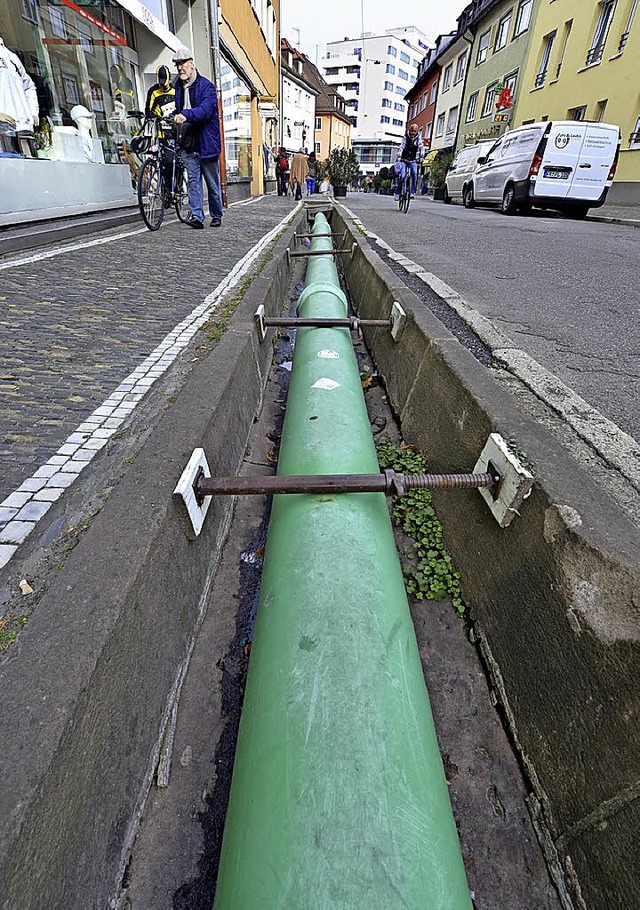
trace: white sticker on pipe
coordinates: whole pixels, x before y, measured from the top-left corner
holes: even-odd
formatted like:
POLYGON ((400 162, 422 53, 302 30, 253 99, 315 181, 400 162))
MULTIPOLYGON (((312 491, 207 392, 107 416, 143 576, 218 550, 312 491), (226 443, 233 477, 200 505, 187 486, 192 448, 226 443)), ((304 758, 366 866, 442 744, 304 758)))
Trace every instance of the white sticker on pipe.
POLYGON ((314 383, 311 387, 313 389, 321 389, 329 391, 333 390, 340 387, 340 383, 334 381, 328 378, 321 378, 314 383))
POLYGON ((317 354, 317 357, 321 358, 330 359, 339 359, 340 356, 338 352, 329 349, 320 350, 317 354))

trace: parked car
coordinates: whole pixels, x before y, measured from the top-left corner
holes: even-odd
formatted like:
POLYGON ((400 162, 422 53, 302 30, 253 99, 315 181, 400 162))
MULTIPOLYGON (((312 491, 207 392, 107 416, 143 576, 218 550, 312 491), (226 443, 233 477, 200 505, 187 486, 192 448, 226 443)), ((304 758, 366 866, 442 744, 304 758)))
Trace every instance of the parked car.
POLYGON ((457 153, 445 177, 444 196, 444 201, 447 205, 453 201, 462 201, 467 187, 475 170, 479 157, 486 156, 494 144, 494 140, 478 142, 474 145, 463 147, 457 153))
POLYGON ((504 134, 492 147, 485 156, 481 156, 464 193, 463 200, 465 207, 470 208, 477 204, 499 205, 504 214, 512 214, 516 211, 529 212, 532 206, 562 211, 575 217, 584 217, 591 207, 602 207, 614 177, 620 148, 620 131, 618 125, 581 121, 548 121, 521 126, 504 134))

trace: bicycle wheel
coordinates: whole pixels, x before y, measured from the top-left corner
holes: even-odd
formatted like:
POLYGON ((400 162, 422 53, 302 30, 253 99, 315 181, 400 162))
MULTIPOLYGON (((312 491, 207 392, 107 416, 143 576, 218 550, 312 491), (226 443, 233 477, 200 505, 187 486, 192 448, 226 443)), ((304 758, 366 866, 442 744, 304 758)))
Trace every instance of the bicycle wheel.
POLYGON ((164 183, 158 158, 148 158, 141 168, 138 180, 138 198, 140 210, 144 221, 149 230, 154 231, 159 229, 164 216, 164 183))
POLYGON ((187 189, 188 181, 186 170, 181 166, 176 167, 175 182, 175 208, 178 219, 183 223, 187 221, 190 213, 188 193, 187 189))
POLYGON ((411 184, 411 178, 409 174, 405 179, 403 189, 403 194, 402 198, 403 202, 403 206, 402 211, 407 214, 409 208, 411 196, 410 194, 411 184))

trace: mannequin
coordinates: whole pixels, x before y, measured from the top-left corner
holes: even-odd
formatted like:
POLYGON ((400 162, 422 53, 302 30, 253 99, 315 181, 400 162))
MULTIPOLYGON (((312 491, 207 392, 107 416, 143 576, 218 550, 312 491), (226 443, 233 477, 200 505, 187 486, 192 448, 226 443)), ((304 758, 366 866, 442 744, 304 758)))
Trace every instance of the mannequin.
POLYGON ((23 65, 18 56, 8 49, 0 36, 0 115, 15 121, 15 131, 18 137, 32 136, 35 128, 39 123, 39 108, 36 88, 34 82, 26 72, 23 65))
POLYGON ((94 115, 85 106, 78 104, 73 107, 70 112, 70 116, 75 122, 82 141, 82 146, 87 159, 92 162, 96 161, 91 131, 94 124, 94 115))

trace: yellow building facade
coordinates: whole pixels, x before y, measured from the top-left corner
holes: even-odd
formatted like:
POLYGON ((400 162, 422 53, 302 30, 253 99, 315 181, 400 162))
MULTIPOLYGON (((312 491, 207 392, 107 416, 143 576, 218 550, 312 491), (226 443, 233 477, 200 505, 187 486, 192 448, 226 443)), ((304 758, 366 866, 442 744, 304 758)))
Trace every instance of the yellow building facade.
POLYGON ((279 0, 220 0, 219 37, 222 62, 220 76, 228 190, 237 189, 236 198, 242 186, 249 188, 252 196, 264 193, 266 182, 276 180, 272 152, 278 141, 280 44, 279 39, 279 0))
POLYGON ((538 0, 527 62, 524 71, 513 120, 514 124, 546 120, 592 120, 616 124, 620 127, 622 144, 616 177, 607 201, 622 204, 640 203, 640 0, 538 0))

